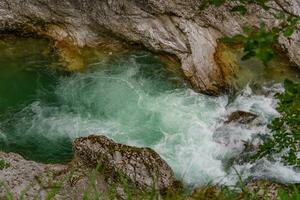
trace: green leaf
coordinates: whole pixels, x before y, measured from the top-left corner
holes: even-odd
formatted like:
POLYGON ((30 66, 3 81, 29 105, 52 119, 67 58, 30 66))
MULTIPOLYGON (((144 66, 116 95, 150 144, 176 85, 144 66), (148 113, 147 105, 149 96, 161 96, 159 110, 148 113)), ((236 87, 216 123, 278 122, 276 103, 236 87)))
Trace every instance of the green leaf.
POLYGON ((257 58, 258 58, 266 65, 269 61, 273 59, 274 55, 274 52, 272 48, 267 48, 263 49, 258 49, 256 52, 256 54, 257 58))
POLYGON ((241 5, 233 7, 230 11, 233 12, 237 12, 241 14, 241 15, 245 15, 247 12, 247 8, 245 6, 241 5))
POLYGON ((289 27, 285 29, 283 33, 284 36, 286 37, 290 37, 294 32, 294 27, 289 27))
POLYGON ((224 4, 225 2, 225 0, 211 0, 211 4, 218 7, 224 4))

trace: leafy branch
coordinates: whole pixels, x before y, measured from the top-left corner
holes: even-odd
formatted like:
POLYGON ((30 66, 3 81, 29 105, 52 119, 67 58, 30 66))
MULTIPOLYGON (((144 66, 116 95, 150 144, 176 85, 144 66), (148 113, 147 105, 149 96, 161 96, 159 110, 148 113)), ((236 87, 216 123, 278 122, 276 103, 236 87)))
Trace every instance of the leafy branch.
MULTIPOLYGON (((202 9, 212 6, 219 7, 226 3, 231 2, 230 12, 235 12, 241 15, 246 15, 248 12, 248 5, 256 5, 269 13, 280 23, 271 28, 267 28, 264 23, 260 24, 259 28, 248 27, 244 27, 242 33, 229 37, 223 38, 223 41, 231 44, 238 44, 243 46, 244 50, 244 56, 241 58, 244 60, 255 57, 262 61, 266 67, 268 63, 275 55, 274 47, 279 44, 279 38, 281 37, 290 38, 299 26, 300 16, 292 12, 283 4, 281 0, 203 0, 201 6, 202 9)), ((278 157, 282 159, 286 164, 300 167, 300 89, 300 85, 287 80, 284 82, 285 92, 276 96, 280 101, 277 110, 280 112, 281 116, 273 120, 268 127, 272 130, 272 135, 266 138, 260 146, 256 154, 252 159, 255 160, 265 157, 273 158, 278 157)))
POLYGON ((247 5, 255 5, 260 7, 264 10, 268 12, 276 19, 280 22, 279 25, 275 26, 269 30, 264 23, 260 24, 259 28, 251 27, 244 27, 242 33, 231 37, 225 37, 224 40, 225 42, 233 44, 241 44, 244 48, 244 55, 242 59, 245 60, 250 58, 255 57, 262 61, 266 65, 270 60, 274 58, 275 54, 274 48, 279 42, 280 35, 281 36, 288 38, 292 36, 295 31, 300 20, 300 16, 290 11, 278 0, 214 0, 203 0, 201 6, 201 10, 211 6, 219 7, 227 2, 232 2, 234 6, 231 5, 230 12, 235 12, 241 15, 246 15, 248 12, 247 5), (276 5, 276 7, 272 6, 271 1, 276 5))
POLYGON ((275 156, 280 155, 285 163, 295 166, 300 167, 300 159, 299 155, 300 149, 300 84, 293 83, 292 81, 286 80, 284 84, 285 90, 284 94, 278 94, 277 97, 279 98, 280 102, 277 109, 280 112, 281 116, 274 119, 268 127, 272 130, 272 137, 268 137, 260 147, 257 153, 252 159, 255 160, 268 156, 275 156))

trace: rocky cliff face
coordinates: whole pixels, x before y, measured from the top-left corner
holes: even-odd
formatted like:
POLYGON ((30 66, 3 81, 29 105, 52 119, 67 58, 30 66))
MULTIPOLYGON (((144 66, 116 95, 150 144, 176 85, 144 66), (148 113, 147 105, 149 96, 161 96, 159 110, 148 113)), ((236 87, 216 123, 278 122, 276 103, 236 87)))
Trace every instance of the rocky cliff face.
MULTIPOLYGON (((101 193, 101 197, 105 199, 125 199, 129 189, 132 195, 140 195, 148 191, 155 191, 164 192, 175 184, 176 180, 172 170, 162 158, 155 152, 148 148, 140 148, 132 147, 116 143, 104 136, 88 136, 90 137, 76 139, 73 146, 74 153, 74 157, 71 162, 65 165, 61 164, 42 164, 26 160, 19 155, 12 153, 6 153, 0 152, 0 199, 4 198, 7 194, 11 193, 14 199, 46 199, 51 195, 52 199, 83 199, 83 195, 89 194, 94 195, 101 193)), ((88 196, 93 200, 96 196, 88 196)))
MULTIPOLYGON (((255 7, 251 8, 250 14, 242 17, 228 12, 226 6, 217 9, 211 8, 204 11, 199 10, 200 0, 103 0, 99 1, 87 0, 28 0, 24 1, 16 0, 1 0, 0 5, 0 30, 10 30, 33 31, 50 37, 58 41, 65 41, 80 46, 88 45, 93 46, 102 41, 108 36, 114 36, 132 42, 141 44, 153 51, 166 52, 175 55, 180 59, 184 73, 196 89, 208 93, 216 94, 230 86, 227 76, 232 75, 231 65, 225 65, 217 61, 215 55, 218 44, 217 40, 224 35, 232 35, 241 31, 242 27, 246 25, 259 26, 259 20, 263 20, 270 26, 277 22, 270 15, 255 7)), ((291 60, 300 66, 300 35, 299 31, 293 35, 291 40, 281 39, 282 48, 286 49, 291 60)), ((300 14, 300 3, 296 0, 291 0, 286 6, 294 12, 300 14)))

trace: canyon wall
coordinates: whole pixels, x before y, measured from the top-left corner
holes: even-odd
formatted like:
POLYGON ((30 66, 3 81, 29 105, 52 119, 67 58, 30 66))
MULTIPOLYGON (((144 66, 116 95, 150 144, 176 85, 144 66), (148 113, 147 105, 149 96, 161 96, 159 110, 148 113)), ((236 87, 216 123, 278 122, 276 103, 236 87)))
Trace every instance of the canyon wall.
MULTIPOLYGON (((204 11, 199 9, 201 1, 199 0, 86 0, 1 0, 0 5, 0 31, 23 31, 35 32, 58 41, 64 41, 77 46, 96 46, 108 37, 120 38, 129 42, 141 44, 152 51, 172 54, 179 58, 184 74, 196 90, 210 94, 217 94, 230 88, 228 77, 232 75, 234 70, 230 62, 222 63, 215 55, 218 48, 218 39, 225 35, 232 35, 240 32, 244 25, 259 26, 260 20, 265 21, 267 25, 272 26, 277 23, 276 19, 256 6, 250 8, 250 13, 244 16, 228 12, 228 5, 217 8, 209 8, 204 11)), ((300 34, 298 30, 290 39, 280 39, 281 45, 294 64, 300 65, 300 34)), ((300 3, 296 0, 282 2, 285 7, 295 13, 300 15, 300 3)))

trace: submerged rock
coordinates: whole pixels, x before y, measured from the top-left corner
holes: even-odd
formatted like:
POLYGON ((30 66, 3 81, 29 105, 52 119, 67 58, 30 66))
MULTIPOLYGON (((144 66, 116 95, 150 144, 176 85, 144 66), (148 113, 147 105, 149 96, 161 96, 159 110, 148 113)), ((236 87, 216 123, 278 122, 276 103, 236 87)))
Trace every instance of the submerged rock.
POLYGON ((236 111, 232 113, 226 118, 228 118, 225 122, 225 124, 232 123, 238 123, 245 124, 253 122, 258 116, 256 114, 248 112, 242 111, 236 111))
POLYGON ((134 196, 153 191, 163 192, 177 184, 175 177, 172 170, 164 160, 155 152, 151 149, 147 148, 140 148, 119 144, 103 136, 90 136, 88 137, 76 139, 73 146, 74 153, 74 157, 71 162, 65 165, 61 164, 44 164, 26 160, 22 156, 12 153, 6 153, 0 152, 0 160, 9 164, 4 168, 0 170, 0 179, 2 184, 0 186, 0 198, 4 198, 9 192, 16 198, 20 198, 21 194, 26 199, 44 199, 48 196, 53 193, 53 199, 82 199, 84 195, 88 195, 92 199, 97 197, 92 195, 99 195, 105 199, 113 199, 117 198, 126 199, 127 193, 134 196))
POLYGON ((258 146, 257 137, 259 136, 256 135, 259 130, 263 130, 266 124, 265 120, 258 116, 257 114, 238 110, 233 112, 227 116, 225 121, 218 126, 213 135, 213 140, 219 144, 224 150, 227 154, 226 159, 223 160, 224 165, 227 167, 231 167, 233 163, 243 164, 243 163, 251 161, 250 159, 253 154, 258 146))
POLYGON ((256 131, 251 129, 253 129, 257 126, 261 125, 257 115, 253 113, 242 111, 237 111, 233 112, 228 116, 226 121, 218 127, 213 135, 213 140, 225 146, 230 147, 233 149, 238 149, 243 148, 243 144, 247 142, 247 141, 251 135, 251 133, 255 132, 256 131))

